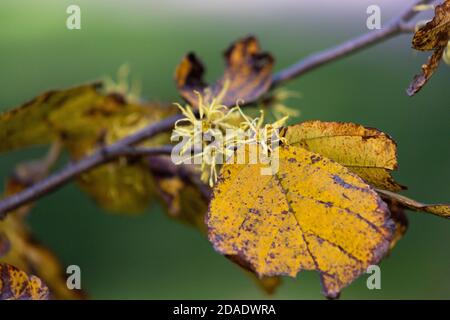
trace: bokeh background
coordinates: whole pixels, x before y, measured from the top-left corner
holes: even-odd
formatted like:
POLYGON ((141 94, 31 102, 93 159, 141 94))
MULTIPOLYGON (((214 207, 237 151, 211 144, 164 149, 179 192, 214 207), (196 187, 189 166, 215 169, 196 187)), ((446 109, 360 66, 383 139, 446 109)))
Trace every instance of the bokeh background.
MULTIPOLYGON (((221 54, 231 41, 250 33, 258 36, 264 48, 272 52, 277 59, 276 68, 280 69, 311 53, 329 47, 366 31, 366 8, 371 4, 381 5, 383 23, 413 1, 367 0, 318 1, 302 0, 243 1, 231 0, 152 0, 148 1, 88 0, 1 0, 0 8, 0 109, 4 110, 19 105, 47 89, 65 87, 115 74, 119 66, 126 62, 131 65, 133 75, 142 81, 144 95, 147 99, 172 102, 180 101, 172 79, 174 68, 185 52, 195 50, 208 66, 207 78, 212 80, 219 76, 223 67, 221 54), (71 4, 79 4, 82 14, 82 30, 66 30, 66 7, 71 4)), ((82 270, 82 285, 92 298, 141 299, 252 299, 269 298, 238 268, 216 253, 206 239, 194 230, 166 218, 158 204, 151 204, 145 214, 134 217, 106 214, 72 184, 40 200, 29 219, 37 238, 53 249, 65 264, 78 264, 82 270)), ((297 107, 302 111, 301 120, 312 119, 350 121, 381 129, 394 137, 399 145, 400 168, 396 177, 410 188, 405 194, 425 202, 450 201, 450 178, 449 67, 443 65, 426 88, 414 98, 407 97, 404 90, 427 57, 410 49, 410 35, 396 38, 363 52, 322 68, 291 82, 287 87, 302 93, 302 98, 288 101, 288 105, 297 107)), ((366 277, 362 277, 343 292, 342 299, 373 299, 450 299, 450 222, 437 217, 409 211, 410 230, 390 256, 382 262, 382 290, 369 290, 365 287, 366 277)), ((286 279, 272 299, 322 299, 318 275, 313 272, 303 272, 295 279, 286 279)), ((17 162, 43 153, 42 147, 0 155, 0 179, 4 179, 17 162)))

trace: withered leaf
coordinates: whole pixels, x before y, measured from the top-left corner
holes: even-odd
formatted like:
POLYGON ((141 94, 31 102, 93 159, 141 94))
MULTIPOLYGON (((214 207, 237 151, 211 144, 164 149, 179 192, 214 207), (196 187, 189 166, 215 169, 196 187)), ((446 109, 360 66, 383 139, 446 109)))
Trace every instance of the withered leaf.
POLYGON ((290 126, 284 129, 283 134, 289 144, 295 146, 300 146, 310 151, 320 154, 345 166, 362 178, 369 184, 375 187, 393 191, 399 191, 406 188, 395 182, 390 173, 397 168, 397 147, 395 141, 388 135, 376 129, 364 127, 355 123, 311 121, 307 121, 296 125, 290 126))
POLYGON ((407 90, 407 95, 412 96, 421 90, 432 76, 437 69, 439 65, 445 50, 445 47, 441 47, 436 49, 432 56, 428 58, 427 64, 422 65, 422 73, 415 76, 412 82, 407 90))
POLYGON ((204 216, 207 210, 208 197, 202 194, 200 187, 207 187, 204 183, 199 180, 193 181, 198 174, 193 165, 176 165, 169 156, 151 156, 147 158, 148 168, 155 180, 155 188, 165 208, 168 215, 178 221, 185 223, 194 227, 203 233, 206 232, 204 221, 204 216))
POLYGON ((0 300, 47 300, 49 297, 49 291, 45 284, 37 277, 33 275, 28 275, 24 272, 13 266, 5 263, 0 263, 0 300))
POLYGON ((435 11, 435 17, 429 22, 418 30, 414 35, 412 42, 414 49, 424 51, 430 51, 447 44, 449 36, 450 22, 450 0, 445 0, 445 2, 440 5, 436 6, 435 11))
POLYGON ((450 38, 450 0, 447 0, 440 5, 436 6, 434 18, 424 26, 419 29, 414 35, 412 42, 414 49, 422 51, 434 51, 433 55, 429 58, 427 63, 422 66, 422 74, 416 75, 406 92, 410 97, 419 92, 432 76, 438 67, 450 38))
POLYGON ((194 91, 198 92, 210 99, 215 98, 224 90, 221 103, 227 106, 231 106, 236 104, 238 100, 242 101, 247 104, 255 101, 265 93, 269 89, 272 82, 272 69, 274 61, 273 57, 267 52, 262 52, 256 37, 249 36, 235 42, 225 51, 224 55, 226 66, 223 76, 219 79, 213 85, 207 86, 203 78, 205 68, 201 62, 194 53, 190 53, 184 57, 178 66, 175 73, 175 79, 177 87, 182 97, 192 106, 197 106, 198 102, 198 98, 194 91))
POLYGON ((390 214, 387 206, 373 189, 345 167, 320 155, 300 147, 283 146, 278 148, 279 160, 279 170, 272 175, 261 175, 261 164, 227 164, 222 167, 220 180, 214 189, 214 196, 210 204, 207 220, 210 240, 218 252, 225 255, 237 256, 244 261, 260 276, 288 275, 294 277, 300 270, 314 270, 319 271, 325 296, 336 298, 341 290, 365 271, 369 265, 377 264, 388 252, 395 230, 394 222, 390 218, 390 214))

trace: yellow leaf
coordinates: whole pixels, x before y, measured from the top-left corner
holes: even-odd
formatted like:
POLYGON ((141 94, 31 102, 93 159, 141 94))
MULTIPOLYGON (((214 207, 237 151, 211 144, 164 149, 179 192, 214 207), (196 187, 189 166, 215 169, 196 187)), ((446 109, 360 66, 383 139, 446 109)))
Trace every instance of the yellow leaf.
MULTIPOLYGON (((66 127, 72 127, 85 118, 84 115, 89 109, 93 107, 100 97, 97 92, 100 84, 89 84, 65 90, 51 91, 45 93, 39 96, 19 107, 6 112, 0 115, 0 153, 39 144, 48 144, 58 139, 58 135, 63 135, 66 127)), ((95 129, 95 126, 85 126, 81 123, 82 132, 95 129)))
MULTIPOLYGON (((0 153, 37 144, 45 144, 59 140, 68 151, 73 160, 77 160, 92 153, 101 146, 110 144, 176 112, 176 108, 158 104, 147 104, 127 103, 123 97, 118 94, 104 94, 101 90, 101 83, 95 83, 62 90, 46 92, 25 105, 0 115, 0 153)), ((154 183, 144 160, 125 161, 123 158, 82 174, 78 180, 81 187, 101 206, 111 211, 126 212, 139 212, 146 208, 150 200, 154 195, 154 183)), ((141 145, 150 146, 169 142, 169 134, 162 134, 141 145)))
POLYGON ((363 126, 351 123, 313 121, 305 122, 286 128, 284 132, 284 136, 290 145, 300 146, 310 151, 320 154, 345 166, 362 178, 368 183, 376 187, 393 191, 399 191, 405 188, 394 181, 390 173, 397 168, 397 149, 395 141, 388 135, 376 129, 363 127, 363 126))
POLYGON ((106 164, 82 174, 77 180, 82 190, 89 194, 95 200, 96 204, 105 209, 113 212, 124 213, 139 213, 146 209, 154 195, 154 183, 151 174, 140 159, 137 163, 131 163, 124 158, 116 162, 106 164))
POLYGON ((47 287, 40 279, 33 275, 29 276, 24 272, 11 265, 4 263, 0 263, 0 300, 47 300, 49 297, 49 292, 47 287))
POLYGON ((210 204, 207 220, 209 231, 209 238, 217 251, 225 255, 235 255, 248 263, 251 268, 261 276, 288 275, 294 277, 300 270, 314 270, 319 271, 325 295, 329 297, 337 297, 342 289, 364 272, 369 265, 377 264, 388 251, 395 229, 386 204, 380 198, 377 193, 357 176, 338 163, 299 147, 287 146, 279 148, 279 170, 273 175, 260 175, 261 164, 227 164, 222 167, 220 179, 214 190, 214 196, 210 204))
MULTIPOLYGON (((81 188, 94 198, 98 205, 111 211, 132 213, 141 212, 148 206, 150 200, 155 195, 153 178, 144 159, 128 160, 124 158, 107 164, 82 174, 78 180, 81 188)), ((121 110, 109 115, 107 121, 96 125, 98 131, 96 135, 75 139, 67 135, 63 140, 74 160, 79 159, 95 151, 99 147, 99 137, 103 140, 100 144, 108 145, 136 132, 153 123, 174 113, 175 109, 168 106, 156 104, 149 105, 127 104, 122 106, 121 110)), ((168 143, 170 139, 168 134, 161 134, 140 145, 153 146, 168 143)))
MULTIPOLYGON (((130 160, 123 158, 94 169, 82 174, 78 180, 80 187, 90 195, 102 207, 111 211, 122 212, 141 212, 148 206, 149 202, 154 195, 154 182, 144 159, 135 159, 130 160)), ((110 144, 135 132, 173 112, 174 109, 154 104, 150 106, 129 105, 122 111, 110 116, 109 121, 98 127, 98 135, 102 135, 103 144, 110 144)), ((98 136, 90 136, 90 137, 74 139, 69 137, 63 140, 75 161, 95 151, 99 146, 98 136)), ((151 146, 169 142, 169 135, 160 135, 142 145, 151 146)))

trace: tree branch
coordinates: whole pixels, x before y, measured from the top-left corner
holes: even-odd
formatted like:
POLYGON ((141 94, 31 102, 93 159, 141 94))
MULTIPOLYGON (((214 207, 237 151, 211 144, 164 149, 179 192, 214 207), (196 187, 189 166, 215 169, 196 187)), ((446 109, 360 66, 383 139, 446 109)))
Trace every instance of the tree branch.
POLYGON ((111 145, 107 146, 101 148, 93 154, 84 158, 78 162, 70 163, 58 172, 40 181, 23 191, 8 197, 0 202, 0 219, 3 219, 7 213, 18 208, 22 205, 30 202, 50 193, 82 173, 100 165, 121 157, 129 157, 158 155, 171 153, 172 146, 164 146, 149 148, 134 148, 133 145, 143 140, 148 136, 150 137, 160 132, 167 130, 166 125, 168 120, 172 121, 176 118, 172 117, 150 126, 134 135, 130 136, 111 145))
MULTIPOLYGON (((0 201, 0 219, 4 218, 7 213, 25 204, 35 200, 55 190, 80 174, 100 165, 121 157, 158 155, 170 153, 172 147, 166 146, 151 148, 134 148, 133 146, 142 141, 152 137, 159 133, 172 130, 175 122, 184 117, 180 115, 175 115, 152 125, 113 144, 101 148, 91 155, 77 162, 69 164, 58 172, 35 184, 23 191, 0 201)), ((347 56, 397 35, 414 30, 414 24, 407 23, 416 16, 415 5, 435 2, 432 0, 424 0, 416 3, 390 22, 385 28, 365 34, 335 47, 312 55, 299 61, 291 66, 273 75, 272 88, 298 77, 310 71, 347 56)))
POLYGON ((418 2, 413 6, 409 8, 397 17, 392 20, 382 29, 370 32, 356 38, 347 41, 337 46, 312 55, 301 60, 289 67, 281 71, 274 75, 271 87, 275 87, 288 81, 298 77, 310 71, 318 68, 324 65, 355 53, 359 51, 403 33, 408 33, 414 31, 415 25, 407 23, 419 13, 414 8, 420 4, 426 4, 434 2, 436 0, 424 0, 418 2))

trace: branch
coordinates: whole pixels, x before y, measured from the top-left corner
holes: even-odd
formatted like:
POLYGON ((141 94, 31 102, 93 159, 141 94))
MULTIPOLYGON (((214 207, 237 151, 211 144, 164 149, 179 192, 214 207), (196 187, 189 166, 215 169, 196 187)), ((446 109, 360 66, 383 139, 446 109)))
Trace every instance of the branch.
POLYGON ((8 197, 0 202, 0 219, 3 219, 7 213, 18 208, 22 205, 30 202, 50 193, 82 173, 100 165, 121 157, 128 157, 145 156, 167 154, 171 154, 172 146, 164 146, 149 148, 134 148, 133 145, 147 138, 167 130, 169 123, 171 128, 177 116, 169 118, 150 126, 139 132, 115 143, 101 148, 91 155, 84 158, 78 162, 70 163, 58 172, 40 181, 23 191, 8 197))
POLYGON ((436 0, 423 0, 417 2, 397 17, 390 21, 385 28, 367 33, 354 39, 349 40, 337 46, 312 55, 301 60, 289 67, 281 71, 274 75, 272 83, 272 87, 276 87, 288 81, 298 77, 310 71, 318 68, 324 65, 344 57, 349 56, 359 51, 403 33, 409 33, 415 30, 415 25, 408 22, 416 16, 419 12, 414 9, 418 4, 426 4, 434 2, 436 0))
MULTIPOLYGON (((175 115, 152 125, 113 144, 101 148, 93 154, 77 162, 69 164, 58 172, 35 184, 23 191, 0 201, 0 219, 4 218, 7 213, 25 204, 35 200, 55 190, 79 175, 97 166, 121 157, 168 154, 172 150, 170 146, 151 148, 133 148, 137 143, 150 138, 159 133, 172 130, 175 122, 184 117, 180 115, 175 115)), ((416 3, 394 19, 383 29, 371 32, 332 48, 312 55, 279 72, 273 76, 272 84, 273 88, 329 63, 352 54, 397 35, 414 30, 414 25, 407 23, 419 13, 414 9, 416 5, 435 2, 431 0, 424 0, 416 3)))

